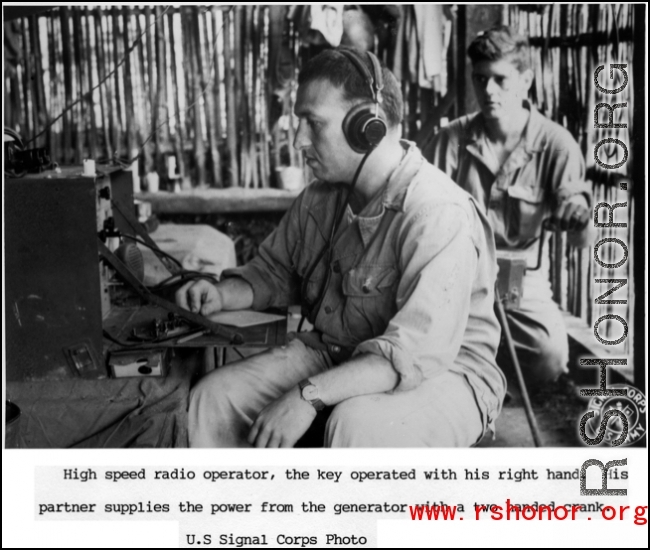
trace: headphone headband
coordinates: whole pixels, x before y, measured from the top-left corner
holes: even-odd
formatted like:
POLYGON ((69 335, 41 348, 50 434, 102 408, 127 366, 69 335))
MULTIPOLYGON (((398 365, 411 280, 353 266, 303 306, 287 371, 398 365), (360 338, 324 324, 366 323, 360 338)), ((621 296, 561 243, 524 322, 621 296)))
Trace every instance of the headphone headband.
POLYGON ((377 57, 371 51, 365 52, 370 65, 372 68, 372 74, 366 62, 359 52, 353 49, 347 48, 339 48, 338 51, 342 54, 353 64, 368 83, 374 102, 378 104, 382 102, 381 92, 383 88, 383 80, 381 66, 377 57))

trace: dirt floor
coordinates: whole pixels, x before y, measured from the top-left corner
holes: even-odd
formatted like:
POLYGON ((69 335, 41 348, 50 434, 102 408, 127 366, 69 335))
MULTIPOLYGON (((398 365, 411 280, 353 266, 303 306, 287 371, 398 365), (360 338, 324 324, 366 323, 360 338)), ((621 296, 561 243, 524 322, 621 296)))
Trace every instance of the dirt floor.
MULTIPOLYGON (((531 399, 535 415, 540 432, 543 446, 548 447, 580 447, 584 446, 579 437, 579 425, 580 419, 585 413, 587 409, 588 399, 581 398, 577 395, 567 395, 568 392, 543 392, 531 399)), ((535 447, 531 431, 519 392, 511 389, 509 398, 504 405, 501 414, 496 422, 496 431, 494 439, 486 436, 478 447, 535 447)))

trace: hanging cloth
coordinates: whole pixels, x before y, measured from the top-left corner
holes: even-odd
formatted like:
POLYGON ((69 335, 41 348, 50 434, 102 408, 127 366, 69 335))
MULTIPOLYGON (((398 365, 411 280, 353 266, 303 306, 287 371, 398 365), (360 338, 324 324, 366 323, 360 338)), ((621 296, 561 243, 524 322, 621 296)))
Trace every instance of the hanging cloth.
POLYGON ((327 44, 333 47, 339 47, 343 33, 343 15, 344 5, 332 4, 312 4, 308 5, 294 6, 289 9, 289 16, 294 22, 299 31, 300 37, 302 42, 313 45, 320 46, 327 44))
POLYGON ((410 62, 411 76, 417 75, 417 81, 420 87, 430 89, 434 88, 434 79, 438 84, 436 88, 440 87, 439 82, 440 76, 443 72, 444 54, 444 34, 445 18, 442 5, 434 4, 417 4, 413 6, 415 17, 415 25, 417 36, 418 54, 416 68, 410 62))

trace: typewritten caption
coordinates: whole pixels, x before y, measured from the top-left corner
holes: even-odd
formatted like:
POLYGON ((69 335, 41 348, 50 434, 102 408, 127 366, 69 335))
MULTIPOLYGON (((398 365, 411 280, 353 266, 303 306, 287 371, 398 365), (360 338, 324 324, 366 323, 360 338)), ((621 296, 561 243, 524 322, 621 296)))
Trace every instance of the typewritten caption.
MULTIPOLYGON (((481 467, 472 466, 403 468, 297 467, 248 468, 226 467, 153 467, 86 468, 76 467, 41 467, 36 469, 36 493, 34 512, 36 520, 132 520, 177 521, 179 525, 179 546, 255 547, 262 546, 315 547, 320 546, 377 547, 377 520, 440 521, 593 521, 616 521, 632 527, 646 525, 647 507, 620 497, 579 497, 579 467, 481 467)), ((612 468, 607 471, 608 487, 625 488, 629 485, 627 468, 612 468)), ((597 488, 602 481, 597 471, 589 474, 586 484, 597 488)))

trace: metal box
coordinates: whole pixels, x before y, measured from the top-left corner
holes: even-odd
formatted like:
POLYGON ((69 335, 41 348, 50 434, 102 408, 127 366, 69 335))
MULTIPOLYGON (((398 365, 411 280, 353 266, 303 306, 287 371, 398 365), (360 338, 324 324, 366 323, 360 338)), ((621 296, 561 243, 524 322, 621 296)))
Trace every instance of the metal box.
POLYGON ((7 380, 31 380, 62 379, 75 377, 98 378, 107 375, 102 353, 102 319, 110 305, 106 280, 108 275, 101 272, 97 245, 98 229, 111 214, 110 198, 99 197, 99 192, 117 178, 125 185, 123 178, 131 179, 131 174, 116 170, 96 177, 83 177, 81 167, 67 167, 58 172, 50 171, 18 178, 6 178, 4 209, 5 233, 5 299, 7 380))
POLYGON ((502 302, 506 310, 514 309, 518 309, 523 295, 523 281, 526 271, 527 264, 525 255, 519 253, 498 251, 497 257, 497 261, 499 269, 497 277, 497 288, 502 302))

